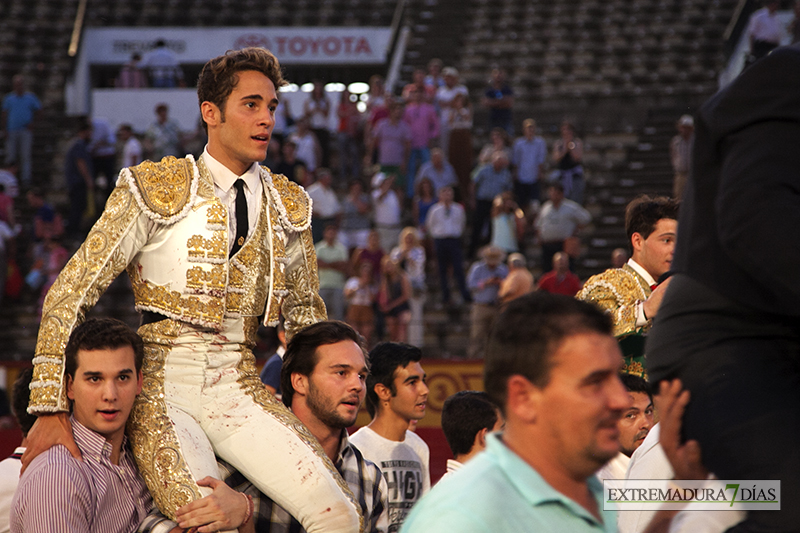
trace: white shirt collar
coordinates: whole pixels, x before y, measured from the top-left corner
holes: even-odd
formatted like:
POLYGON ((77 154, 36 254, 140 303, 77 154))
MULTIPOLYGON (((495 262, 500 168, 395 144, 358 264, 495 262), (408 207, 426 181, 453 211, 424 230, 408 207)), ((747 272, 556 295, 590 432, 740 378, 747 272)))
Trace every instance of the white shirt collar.
POLYGON ((640 265, 631 258, 628 260, 627 264, 642 277, 650 287, 656 284, 656 280, 640 265))
POLYGON ((451 473, 456 471, 462 468, 463 464, 453 459, 448 459, 446 463, 447 471, 447 473, 451 473))
POLYGON ((236 174, 209 154, 207 145, 202 155, 203 160, 211 175, 216 185, 225 192, 229 192, 236 180, 240 178, 244 180, 247 189, 250 193, 254 193, 260 178, 260 169, 259 164, 254 162, 245 173, 240 176, 236 174))

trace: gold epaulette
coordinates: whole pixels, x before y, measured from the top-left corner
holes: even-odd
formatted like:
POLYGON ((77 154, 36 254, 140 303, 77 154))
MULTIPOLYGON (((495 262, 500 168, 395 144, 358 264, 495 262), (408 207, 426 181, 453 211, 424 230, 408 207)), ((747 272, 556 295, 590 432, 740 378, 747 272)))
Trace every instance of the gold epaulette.
POLYGON ((193 157, 189 155, 184 158, 165 157, 159 162, 146 161, 136 166, 123 169, 121 173, 121 181, 126 181, 140 207, 152 220, 169 225, 181 220, 189 213, 197 193, 199 174, 193 157))
POLYGON ((269 188, 279 212, 282 224, 286 229, 296 232, 304 231, 311 225, 312 201, 303 187, 281 174, 273 174, 267 167, 262 167, 262 175, 266 174, 270 178, 266 181, 272 184, 269 188))

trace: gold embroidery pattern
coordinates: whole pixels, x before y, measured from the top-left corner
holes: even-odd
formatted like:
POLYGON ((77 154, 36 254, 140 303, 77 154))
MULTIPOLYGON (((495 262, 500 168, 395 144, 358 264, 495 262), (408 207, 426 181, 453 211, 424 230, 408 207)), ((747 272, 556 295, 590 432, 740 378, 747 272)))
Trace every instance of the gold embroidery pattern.
POLYGON ((227 242, 226 233, 223 229, 222 231, 215 231, 211 239, 207 239, 200 235, 194 235, 187 240, 189 260, 195 262, 203 262, 205 261, 217 263, 227 261, 227 242))
POLYGON ((138 467, 159 509, 171 519, 175 521, 175 511, 180 507, 202 496, 188 467, 184 461, 180 446, 164 401, 164 368, 166 357, 180 330, 180 325, 171 319, 142 326, 139 330, 145 344, 142 391, 137 397, 128 422, 128 434, 138 467))
POLYGON ((591 302, 612 315, 614 322, 614 336, 622 337, 642 331, 648 331, 653 322, 649 321, 643 328, 636 328, 636 303, 646 299, 647 295, 636 274, 622 269, 610 269, 589 278, 581 291, 577 294, 575 298, 591 302))
POLYGON ((210 296, 185 296, 177 291, 171 291, 162 286, 155 285, 142 279, 135 265, 131 265, 128 270, 132 285, 137 308, 161 313, 168 317, 185 321, 196 325, 218 329, 222 322, 224 311, 221 299, 210 296))
POLYGON ((117 245, 140 213, 129 189, 122 183, 111 194, 101 217, 90 232, 86 240, 64 268, 45 298, 37 342, 30 408, 32 413, 68 410, 68 403, 63 385, 63 362, 42 364, 37 358, 50 358, 62 361, 67 341, 74 326, 82 321, 87 310, 91 308, 115 277, 123 271, 128 260, 117 245))
POLYGON ((210 207, 207 212, 208 222, 209 226, 220 227, 227 228, 227 212, 225 208, 221 203, 217 202, 210 207))
POLYGON ((625 363, 621 372, 634 375, 647 379, 647 375, 643 366, 641 362, 632 360, 629 362, 627 362, 628 358, 626 358, 626 365, 625 363))
POLYGON ((288 254, 293 260, 293 266, 297 261, 297 266, 290 268, 286 275, 286 281, 288 293, 284 300, 282 308, 283 314, 286 319, 285 327, 287 340, 297 331, 306 326, 326 319, 327 315, 324 303, 319 295, 319 284, 316 255, 311 230, 307 229, 293 237, 293 242, 288 248, 288 254))
MULTIPOLYGON (((213 186, 213 181, 201 156, 196 162, 200 178, 198 185, 198 196, 205 199, 211 199, 216 198, 213 186)), ((226 211, 220 203, 220 207, 222 210, 222 216, 227 217, 226 211)))
POLYGON ((191 162, 186 159, 179 159, 172 156, 167 156, 158 163, 146 161, 130 169, 142 199, 147 208, 160 217, 167 218, 179 214, 189 200, 191 193, 191 186, 194 174, 191 162))
POLYGON ((306 224, 310 215, 309 210, 309 199, 302 187, 288 179, 287 177, 281 174, 271 174, 272 180, 272 185, 278 194, 285 209, 287 221, 293 226, 300 228, 306 224))
POLYGON ((205 293, 209 293, 218 297, 222 295, 225 288, 225 268, 221 265, 214 265, 211 270, 205 270, 198 266, 190 268, 187 272, 187 288, 205 293))
POLYGON ((238 382, 244 392, 248 395, 271 416, 298 436, 313 452, 316 456, 322 460, 326 468, 336 481, 342 491, 356 510, 359 516, 360 526, 359 530, 363 532, 365 525, 360 506, 354 496, 352 492, 324 451, 317 440, 306 427, 288 408, 265 389, 256 370, 254 357, 250 350, 244 350, 237 366, 239 375, 238 382))

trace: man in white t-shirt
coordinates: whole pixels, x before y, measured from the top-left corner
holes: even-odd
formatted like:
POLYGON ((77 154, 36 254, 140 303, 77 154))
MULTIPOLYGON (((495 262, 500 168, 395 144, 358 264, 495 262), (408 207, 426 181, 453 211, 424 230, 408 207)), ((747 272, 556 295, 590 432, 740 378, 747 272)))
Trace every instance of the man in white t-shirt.
POLYGON ((121 166, 123 168, 135 166, 143 161, 142 146, 140 142, 136 137, 130 124, 121 124, 117 131, 117 135, 123 146, 121 166))
POLYGON ((410 422, 424 418, 428 393, 425 373, 420 364, 422 352, 419 348, 406 344, 385 342, 377 345, 369 354, 371 368, 367 381, 366 405, 372 419, 371 423, 354 433, 350 440, 363 454, 366 459, 378 465, 388 485, 389 532, 398 531, 411 508, 430 487, 429 459, 430 453, 428 446, 419 436, 408 430, 410 422))
POLYGON ((372 187, 373 219, 380 238, 381 247, 387 254, 398 244, 401 227, 401 202, 394 187, 396 175, 379 172, 372 178, 372 187))

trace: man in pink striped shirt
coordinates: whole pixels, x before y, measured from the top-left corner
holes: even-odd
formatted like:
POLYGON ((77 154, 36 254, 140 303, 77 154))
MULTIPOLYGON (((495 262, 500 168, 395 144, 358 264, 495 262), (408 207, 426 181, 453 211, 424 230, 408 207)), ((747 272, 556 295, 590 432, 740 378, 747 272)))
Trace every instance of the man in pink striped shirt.
POLYGON ((134 532, 152 506, 152 500, 143 480, 138 473, 125 436, 125 426, 136 396, 141 391, 143 347, 141 338, 123 323, 112 319, 89 319, 74 330, 65 350, 68 398, 72 401, 72 433, 84 460, 75 459, 64 445, 57 445, 36 457, 22 476, 12 506, 11 533, 33 532, 44 533, 134 532))

